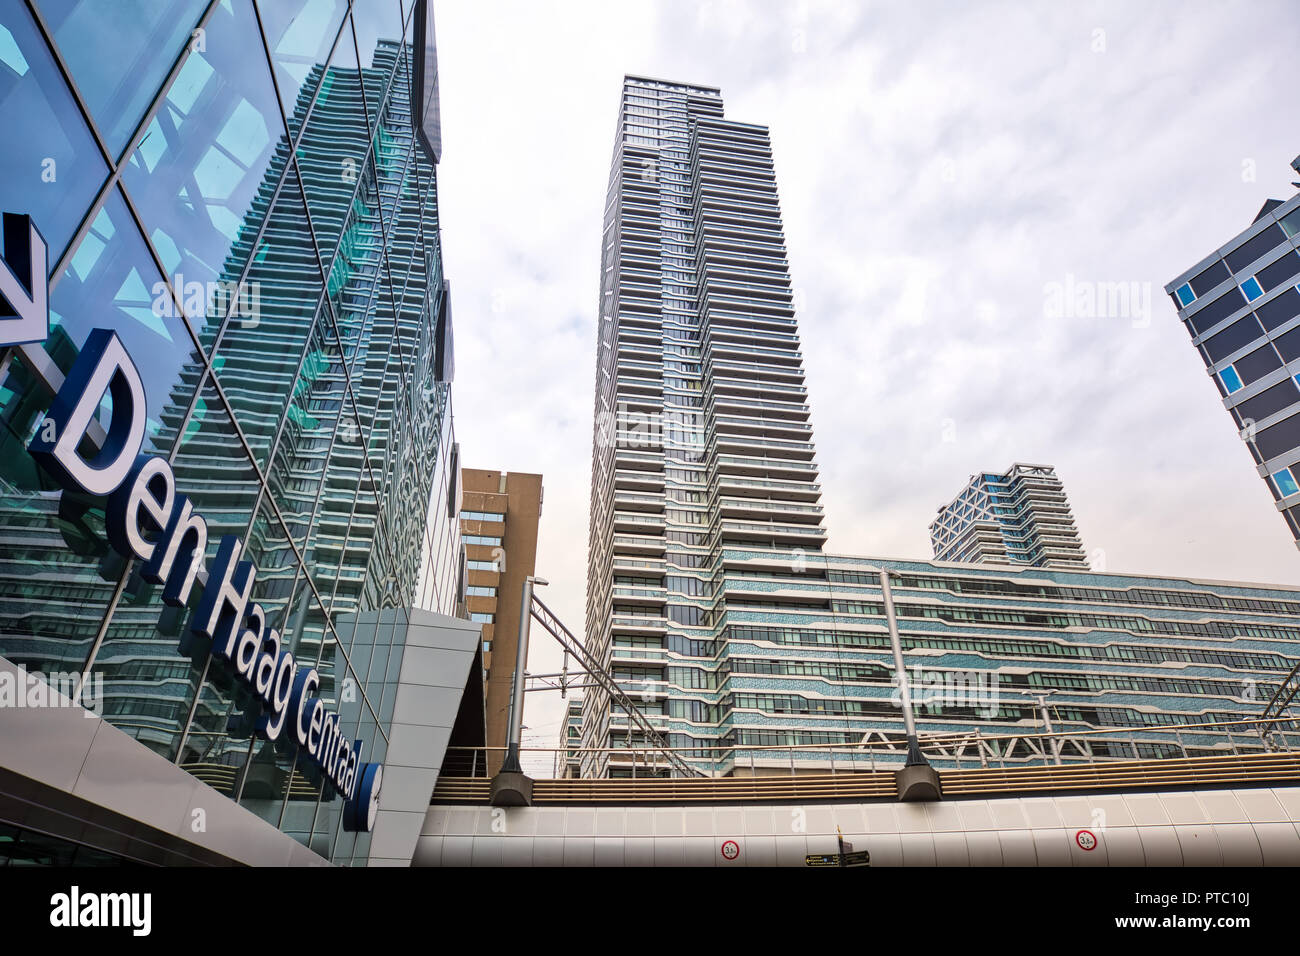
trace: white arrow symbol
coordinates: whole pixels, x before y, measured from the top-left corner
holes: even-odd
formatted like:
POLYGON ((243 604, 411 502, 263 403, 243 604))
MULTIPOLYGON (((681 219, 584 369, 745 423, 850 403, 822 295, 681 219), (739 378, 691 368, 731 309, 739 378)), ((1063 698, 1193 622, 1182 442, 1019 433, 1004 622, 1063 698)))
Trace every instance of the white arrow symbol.
POLYGON ((45 241, 29 216, 5 213, 3 217, 4 254, 0 267, 0 347, 45 341, 49 333, 47 250, 45 241))

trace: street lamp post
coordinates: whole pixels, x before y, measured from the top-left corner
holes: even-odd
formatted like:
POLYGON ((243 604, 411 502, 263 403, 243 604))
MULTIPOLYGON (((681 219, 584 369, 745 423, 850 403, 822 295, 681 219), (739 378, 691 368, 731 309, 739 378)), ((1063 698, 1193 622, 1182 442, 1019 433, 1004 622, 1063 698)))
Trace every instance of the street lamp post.
POLYGON ((547 580, 530 575, 524 579, 522 589, 519 627, 512 687, 509 703, 507 752, 501 768, 493 779, 491 787, 491 803, 495 806, 525 806, 531 804, 532 780, 524 774, 520 759, 523 718, 523 706, 533 590, 535 586, 546 586, 547 580))
POLYGON ((916 729, 909 683, 903 658, 895 609, 892 596, 888 570, 881 567, 878 571, 891 647, 900 694, 907 744, 907 753, 903 769, 896 773, 896 783, 901 800, 928 800, 941 799, 942 795, 938 774, 921 753, 916 729))

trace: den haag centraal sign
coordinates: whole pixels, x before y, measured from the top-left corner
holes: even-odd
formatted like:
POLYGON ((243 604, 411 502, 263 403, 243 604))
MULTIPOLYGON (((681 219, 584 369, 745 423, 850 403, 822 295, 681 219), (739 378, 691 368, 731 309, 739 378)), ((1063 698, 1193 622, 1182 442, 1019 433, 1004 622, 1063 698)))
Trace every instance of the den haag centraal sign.
MULTIPOLYGON (((140 374, 114 330, 92 330, 28 447, 40 466, 64 489, 105 499, 107 542, 122 558, 141 561, 140 575, 148 582, 162 586, 162 601, 176 609, 188 606, 202 567, 207 546, 207 522, 178 491, 171 465, 161 456, 141 454, 148 410, 140 374), (81 450, 106 392, 111 399, 111 416, 100 449, 85 457, 81 450)), ((382 764, 361 762, 364 742, 345 737, 338 713, 329 710, 317 694, 321 678, 316 668, 298 663, 259 603, 251 600, 257 568, 241 557, 245 546, 238 536, 226 535, 220 540, 187 628, 210 643, 210 655, 252 692, 258 711, 254 733, 287 752, 294 749, 321 770, 327 789, 345 797, 344 826, 349 831, 370 831, 374 824, 382 778, 382 764)), ((16 314, 28 333, 38 324, 48 329, 48 313, 43 240, 27 218, 5 214, 6 263, 0 269, 0 289, 11 316, 16 314)), ((0 344, 5 324, 0 320, 0 344)))

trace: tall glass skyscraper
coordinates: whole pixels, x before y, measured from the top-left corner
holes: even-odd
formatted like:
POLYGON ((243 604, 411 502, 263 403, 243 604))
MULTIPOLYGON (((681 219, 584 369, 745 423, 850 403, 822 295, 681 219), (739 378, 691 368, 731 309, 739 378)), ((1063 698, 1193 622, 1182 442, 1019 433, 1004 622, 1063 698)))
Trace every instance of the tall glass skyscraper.
POLYGON ((440 143, 431 14, 423 4, 393 0, 187 0, 166 5, 35 1, 0 6, 0 120, 7 134, 0 167, 0 210, 30 215, 48 243, 51 334, 45 342, 0 351, 0 656, 33 672, 77 674, 104 681, 103 717, 141 743, 329 858, 365 857, 368 834, 344 833, 339 802, 298 754, 255 737, 248 695, 200 648, 187 646, 185 609, 164 609, 156 588, 104 541, 105 501, 61 492, 27 452, 51 399, 95 328, 114 330, 139 369, 148 408, 143 452, 168 460, 178 489, 206 519, 209 562, 224 534, 239 537, 257 574, 252 594, 297 660, 318 669, 321 700, 339 712, 372 761, 384 760, 403 650, 391 629, 360 629, 357 615, 414 608, 463 615, 464 560, 458 531, 458 466, 452 426, 449 289, 443 277, 436 172, 440 143))
MULTIPOLYGON (((818 478, 768 130, 726 119, 717 89, 628 76, 624 83, 604 220, 590 520, 587 646, 673 748, 690 748, 695 769, 718 775, 855 767, 904 758, 903 733, 879 572, 887 571, 923 740, 947 734, 950 754, 960 739, 1004 733, 999 760, 1035 760, 1022 735, 1058 730, 1123 729, 1084 746, 1097 756, 1127 757, 1257 749, 1265 745, 1249 730, 1202 726, 1256 715, 1300 655, 1292 617, 1300 608, 1295 589, 1089 572, 1059 480, 1048 466, 1018 465, 1005 475, 978 476, 937 524, 936 553, 971 565, 826 555, 818 478), (998 553, 963 549, 961 542, 980 531, 982 516, 996 522, 998 553), (839 754, 790 749, 837 744, 839 754)), ((665 773, 621 751, 649 744, 609 695, 594 687, 585 694, 581 722, 583 776, 665 773)))
POLYGON ((1050 465, 1016 463, 1004 473, 984 473, 972 476, 966 488, 950 503, 941 507, 929 530, 935 560, 968 563, 1028 564, 1034 566, 1086 569, 1088 565, 1062 483, 1050 465))
MULTIPOLYGON (((630 661, 647 661, 647 679, 658 673, 667 657, 712 656, 713 642, 729 620, 726 601, 716 599, 721 548, 734 545, 768 547, 796 566, 823 545, 820 496, 768 129, 725 119, 719 90, 628 76, 624 84, 604 226, 589 551, 587 646, 607 666, 633 667, 630 661)), ((612 711, 608 697, 596 690, 585 697, 583 739, 598 745, 630 734, 626 716, 612 711)), ((710 725, 716 689, 701 683, 698 692, 676 694, 671 708, 710 725)), ((597 757, 585 771, 603 774, 606 761, 597 757)))
MULTIPOLYGON (((1300 193, 1285 201, 1269 200, 1245 230, 1184 272, 1165 287, 1231 417, 1277 508, 1300 547, 1300 193)), ((1300 173, 1299 157, 1291 165, 1300 173)))

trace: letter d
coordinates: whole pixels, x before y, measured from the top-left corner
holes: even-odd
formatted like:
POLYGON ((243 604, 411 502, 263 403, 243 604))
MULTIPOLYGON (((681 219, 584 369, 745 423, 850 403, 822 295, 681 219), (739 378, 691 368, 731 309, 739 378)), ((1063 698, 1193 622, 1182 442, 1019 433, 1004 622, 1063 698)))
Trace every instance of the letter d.
POLYGON ((115 332, 105 329, 95 329, 90 334, 46 415, 46 420, 54 424, 54 440, 47 440, 48 428, 40 427, 28 449, 47 472, 66 488, 78 487, 91 495, 108 496, 125 481, 142 445, 146 420, 146 400, 140 375, 115 332), (88 460, 78 452, 106 391, 112 399, 112 416, 105 440, 98 453, 88 460))

